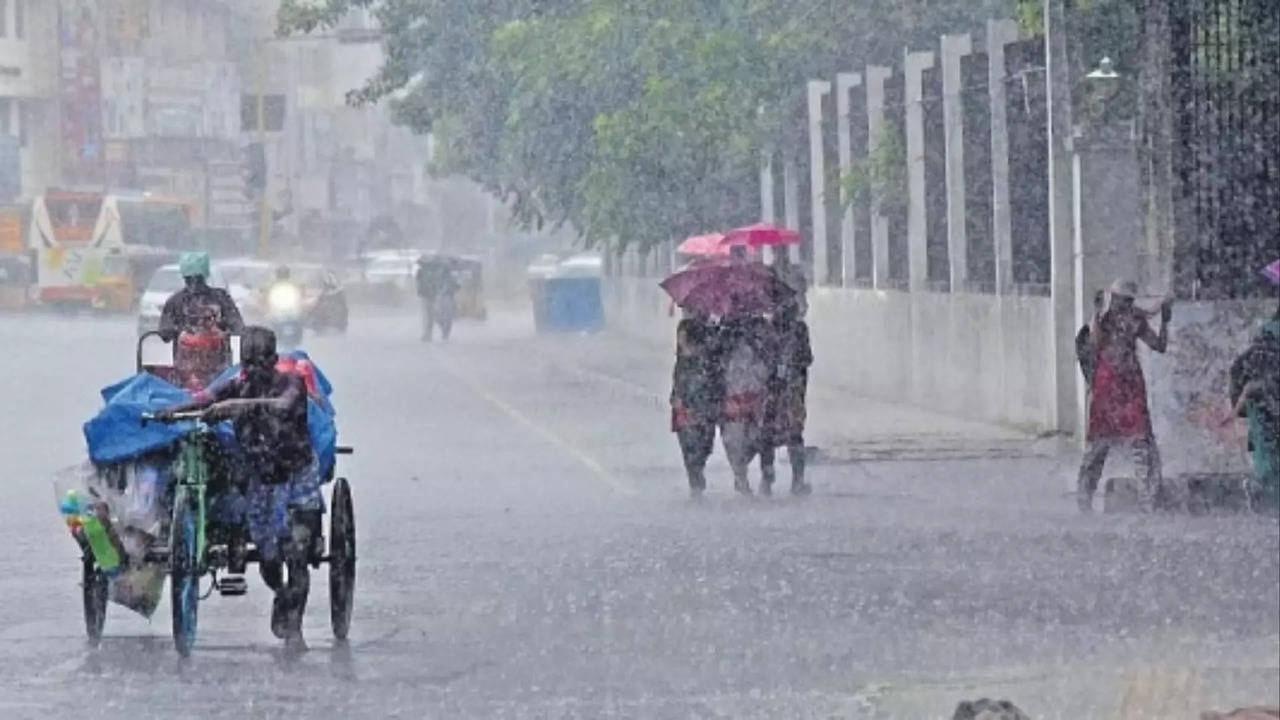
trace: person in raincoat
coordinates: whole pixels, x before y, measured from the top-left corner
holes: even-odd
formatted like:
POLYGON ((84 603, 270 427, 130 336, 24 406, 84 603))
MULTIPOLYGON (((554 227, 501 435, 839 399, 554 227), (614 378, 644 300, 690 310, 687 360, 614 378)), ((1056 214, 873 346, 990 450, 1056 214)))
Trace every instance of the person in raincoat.
POLYGON ((1248 349, 1233 362, 1230 371, 1230 398, 1237 415, 1248 418, 1248 442, 1255 478, 1255 496, 1260 506, 1272 509, 1280 508, 1280 307, 1264 325, 1248 349))
POLYGON ((773 331, 766 320, 758 315, 726 319, 723 324, 722 364, 724 379, 724 399, 720 420, 721 439, 733 472, 735 489, 741 494, 750 495, 752 491, 748 477, 748 467, 761 448, 767 387, 770 374, 769 360, 777 354, 773 347, 773 331))
POLYGON ((1087 350, 1093 354, 1094 364, 1091 383, 1086 449, 1078 475, 1077 502, 1081 513, 1092 512, 1092 497, 1097 487, 1109 452, 1113 447, 1130 446, 1138 470, 1143 509, 1153 510, 1161 481, 1161 463, 1152 428, 1145 381, 1137 350, 1139 339, 1156 352, 1165 353, 1168 340, 1168 326, 1173 305, 1167 299, 1160 308, 1161 321, 1158 333, 1153 331, 1148 321, 1148 313, 1135 305, 1136 284, 1131 281, 1118 280, 1112 285, 1110 306, 1104 312, 1098 307, 1091 322, 1087 350))
POLYGON ((718 329, 709 317, 688 313, 679 323, 677 329, 677 345, 670 400, 672 431, 676 433, 680 447, 691 493, 695 497, 700 496, 706 488, 705 465, 713 449, 717 423, 724 395, 723 376, 720 370, 718 329))
POLYGON ((180 257, 179 271, 184 281, 184 287, 168 298, 162 309, 158 331, 162 338, 171 343, 185 332, 193 333, 202 331, 210 321, 223 334, 239 334, 244 328, 243 319, 234 301, 226 290, 208 285, 207 280, 210 274, 210 259, 207 252, 187 252, 180 257))
POLYGON ((422 342, 432 342, 435 327, 440 327, 442 339, 448 342, 456 308, 456 294, 460 287, 457 277, 448 258, 419 257, 415 279, 416 289, 422 305, 422 342))
POLYGON ((808 327, 802 317, 802 310, 798 296, 779 307, 772 320, 775 356, 769 381, 763 435, 760 445, 760 454, 762 474, 761 493, 768 495, 776 478, 774 464, 776 447, 786 446, 792 472, 792 495, 809 495, 812 487, 805 481, 805 462, 803 433, 806 419, 806 393, 809 368, 813 361, 808 327))
POLYGON ((158 331, 165 341, 174 343, 173 359, 177 383, 189 389, 201 389, 232 363, 230 335, 242 333, 244 326, 243 319, 234 301, 226 290, 208 285, 207 279, 210 274, 210 260, 207 252, 187 252, 180 257, 179 271, 184 280, 184 287, 167 299, 162 310, 158 331))

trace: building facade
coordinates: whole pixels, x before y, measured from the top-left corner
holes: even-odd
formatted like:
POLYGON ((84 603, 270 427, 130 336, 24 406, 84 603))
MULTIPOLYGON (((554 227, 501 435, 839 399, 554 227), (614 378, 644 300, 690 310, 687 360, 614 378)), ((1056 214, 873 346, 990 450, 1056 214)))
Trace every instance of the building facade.
POLYGON ((58 53, 56 48, 58 8, 56 3, 27 0, 4 0, 0 5, 0 202, 8 205, 59 178, 59 146, 56 97, 57 91, 58 53))

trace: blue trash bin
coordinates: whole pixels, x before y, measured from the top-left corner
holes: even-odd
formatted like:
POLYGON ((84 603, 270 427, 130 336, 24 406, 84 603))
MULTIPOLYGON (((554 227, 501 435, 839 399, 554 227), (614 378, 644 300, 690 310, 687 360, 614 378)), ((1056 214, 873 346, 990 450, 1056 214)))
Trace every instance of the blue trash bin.
POLYGON ((596 332, 604 327, 604 315, 601 289, 602 265, 599 256, 594 254, 580 254, 551 264, 544 260, 531 267, 528 276, 536 330, 540 332, 596 332))
POLYGON ((603 328, 604 320, 600 278, 559 277, 548 279, 545 283, 544 291, 545 313, 544 325, 549 330, 567 332, 595 332, 603 328))

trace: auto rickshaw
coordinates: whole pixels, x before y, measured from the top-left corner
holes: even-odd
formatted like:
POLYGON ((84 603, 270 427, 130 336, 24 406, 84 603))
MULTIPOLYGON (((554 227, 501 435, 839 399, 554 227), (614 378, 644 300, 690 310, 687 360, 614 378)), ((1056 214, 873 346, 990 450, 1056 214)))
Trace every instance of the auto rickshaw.
POLYGON ((128 249, 126 251, 108 254, 103 260, 101 270, 95 284, 95 292, 92 302, 93 309, 109 312, 129 312, 136 307, 148 281, 157 268, 176 260, 175 253, 167 251, 147 251, 128 249))
POLYGON ((483 261, 479 258, 471 256, 460 256, 451 258, 459 288, 455 296, 456 302, 456 315, 460 318, 469 318, 482 321, 488 318, 484 300, 483 273, 483 261))

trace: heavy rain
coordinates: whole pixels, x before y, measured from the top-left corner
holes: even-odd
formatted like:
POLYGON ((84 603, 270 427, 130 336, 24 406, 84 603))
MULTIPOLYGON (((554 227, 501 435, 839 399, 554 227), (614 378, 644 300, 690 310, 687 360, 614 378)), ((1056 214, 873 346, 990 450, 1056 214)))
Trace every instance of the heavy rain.
POLYGON ((653 718, 1018 720, 1280 718, 1280 3, 1270 0, 0 0, 0 459, 0 718, 653 718))

